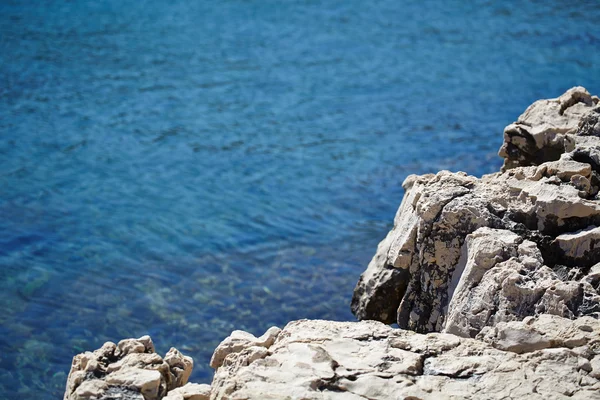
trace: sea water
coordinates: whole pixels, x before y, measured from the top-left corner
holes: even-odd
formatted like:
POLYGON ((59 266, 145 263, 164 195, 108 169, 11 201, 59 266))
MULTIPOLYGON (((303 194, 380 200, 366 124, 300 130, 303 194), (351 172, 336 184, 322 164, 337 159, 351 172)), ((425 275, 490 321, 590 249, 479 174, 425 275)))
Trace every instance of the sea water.
POLYGON ((0 399, 61 399, 73 355, 100 347, 103 342, 150 334, 162 354, 173 345, 196 360, 192 381, 209 383, 213 373, 207 365, 214 347, 235 328, 261 335, 268 327, 301 318, 354 320, 348 308, 354 285, 389 228, 403 195, 401 184, 406 175, 448 169, 478 175, 498 170, 503 127, 514 120, 533 100, 557 96, 576 84, 600 94, 600 3, 596 1, 487 1, 307 0, 37 1, 5 0, 0 2, 0 399))

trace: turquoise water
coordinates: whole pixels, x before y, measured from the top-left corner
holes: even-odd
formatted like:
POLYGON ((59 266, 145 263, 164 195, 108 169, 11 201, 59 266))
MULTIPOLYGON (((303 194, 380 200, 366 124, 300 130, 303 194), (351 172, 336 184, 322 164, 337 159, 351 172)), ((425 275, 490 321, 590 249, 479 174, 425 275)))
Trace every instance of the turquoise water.
POLYGON ((300 318, 352 320, 349 304, 354 284, 389 228, 402 196, 401 182, 408 174, 450 169, 479 175, 497 170, 501 164, 495 153, 502 142, 502 129, 537 98, 554 97, 576 84, 600 94, 600 2, 535 1, 508 2, 355 0, 57 1, 4 1, 0 5, 0 399, 61 399, 72 355, 99 347, 105 341, 151 334, 161 353, 173 345, 196 359, 193 381, 209 382, 213 373, 206 365, 215 346, 235 328, 261 334, 266 328, 300 318))

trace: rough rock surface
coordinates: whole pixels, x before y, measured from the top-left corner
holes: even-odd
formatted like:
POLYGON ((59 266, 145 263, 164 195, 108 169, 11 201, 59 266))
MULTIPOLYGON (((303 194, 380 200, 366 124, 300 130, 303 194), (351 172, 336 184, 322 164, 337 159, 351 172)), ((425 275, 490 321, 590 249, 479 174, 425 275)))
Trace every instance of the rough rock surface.
MULTIPOLYGON (((99 349, 92 352, 85 352, 74 357, 68 378, 64 400, 110 400, 114 399, 131 400, 154 400, 162 399, 168 391, 175 389, 186 384, 193 367, 192 359, 183 355, 175 348, 171 348, 164 358, 155 353, 154 344, 149 336, 145 336, 138 339, 126 339, 121 341, 116 345, 111 342, 107 342, 99 349)), ((187 399, 197 399, 190 397, 183 397, 187 399)))
POLYGON ((504 133, 504 143, 500 150, 499 155, 505 159, 503 170, 509 169, 519 166, 539 165, 548 161, 558 160, 563 153, 573 151, 578 144, 577 136, 600 136, 600 125, 598 119, 600 115, 600 108, 596 107, 599 101, 598 97, 592 96, 582 87, 574 87, 556 99, 540 100, 531 105, 519 118, 516 122, 506 127, 504 133))
POLYGON ((586 316, 574 321, 550 315, 486 327, 479 340, 461 338, 454 335, 441 333, 420 334, 410 331, 394 329, 376 321, 340 322, 305 320, 290 322, 280 333, 269 348, 253 346, 249 341, 246 347, 228 354, 217 368, 212 386, 211 399, 278 399, 323 399, 509 399, 600 399, 600 322, 586 316))
POLYGON ((211 386, 207 384, 202 384, 188 383, 183 386, 170 391, 164 399, 165 400, 210 400, 211 386))
POLYGON ((360 320, 371 319, 388 323, 397 322, 400 327, 421 332, 446 331, 467 337, 475 337, 484 327, 546 313, 571 318, 589 315, 597 318, 600 314, 598 267, 594 265, 600 261, 600 131, 600 108, 597 97, 591 95, 583 88, 577 86, 556 99, 537 101, 517 121, 506 128, 500 155, 505 158, 503 172, 487 175, 479 179, 463 173, 442 172, 420 176, 409 176, 404 183, 405 195, 394 221, 394 227, 380 244, 376 254, 356 286, 351 309, 360 320))

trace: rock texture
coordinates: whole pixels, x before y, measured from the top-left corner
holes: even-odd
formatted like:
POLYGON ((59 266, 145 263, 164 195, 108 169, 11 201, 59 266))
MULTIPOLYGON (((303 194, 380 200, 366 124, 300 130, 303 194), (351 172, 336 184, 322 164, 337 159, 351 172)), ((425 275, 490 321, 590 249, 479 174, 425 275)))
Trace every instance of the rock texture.
MULTIPOLYGON (((193 367, 192 359, 183 355, 175 348, 171 348, 164 358, 155 353, 154 345, 149 335, 138 339, 128 339, 120 341, 117 345, 111 342, 107 342, 99 349, 93 352, 85 352, 74 357, 71 369, 68 378, 64 400, 110 400, 114 399, 131 400, 154 400, 162 399, 168 391, 175 389, 186 384, 193 367)), ((180 400, 177 396, 172 398, 180 400)))
POLYGON ((574 150, 578 143, 577 136, 593 136, 598 137, 600 133, 600 126, 598 118, 600 114, 600 109, 594 107, 598 105, 599 99, 595 96, 591 96, 583 87, 576 87, 569 90, 558 98, 538 101, 533 104, 520 116, 516 122, 506 127, 504 133, 504 143, 500 150, 499 155, 505 159, 503 170, 509 169, 519 166, 539 165, 546 162, 560 159, 561 155, 574 150))
POLYGON ((169 392, 168 393, 164 400, 210 400, 211 389, 210 385, 206 384, 187 383, 187 384, 181 387, 175 389, 169 392))
POLYGON ((598 317, 600 313, 597 270, 600 259, 600 201, 598 197, 600 186, 600 108, 598 99, 583 88, 577 86, 556 99, 537 101, 517 121, 506 128, 500 155, 505 158, 503 172, 476 178, 463 173, 440 172, 434 175, 410 176, 404 182, 405 195, 394 221, 394 228, 380 244, 376 254, 357 284, 352 301, 352 310, 359 319, 372 319, 388 323, 397 322, 400 327, 420 332, 447 331, 466 337, 475 337, 484 327, 547 313, 573 319, 582 316, 598 317))
POLYGON ((461 338, 454 335, 441 333, 420 334, 410 331, 394 329, 372 320, 357 323, 308 320, 291 322, 280 333, 269 348, 253 346, 250 342, 232 352, 227 340, 216 352, 229 352, 217 369, 212 386, 211 399, 302 399, 306 400, 345 399, 407 399, 600 399, 600 323, 593 318, 584 317, 574 321, 551 315, 542 315, 485 328, 478 340, 461 338))

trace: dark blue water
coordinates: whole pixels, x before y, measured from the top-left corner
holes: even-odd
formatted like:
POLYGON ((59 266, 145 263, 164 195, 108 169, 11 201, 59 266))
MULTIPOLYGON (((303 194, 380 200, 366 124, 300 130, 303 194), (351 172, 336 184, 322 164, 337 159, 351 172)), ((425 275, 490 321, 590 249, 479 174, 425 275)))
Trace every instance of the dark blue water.
POLYGON ((389 227, 402 197, 401 181, 409 174, 451 169, 478 175, 498 170, 502 129, 537 98, 557 96, 573 85, 583 85, 596 94, 600 92, 600 3, 593 1, 525 1, 517 3, 473 1, 319 0, 37 1, 0 1, 0 399, 60 399, 73 354, 98 347, 105 341, 151 334, 162 353, 173 345, 196 359, 193 381, 209 382, 213 372, 206 366, 215 345, 235 328, 260 334, 268 327, 301 318, 354 319, 348 308, 353 286, 389 227))

